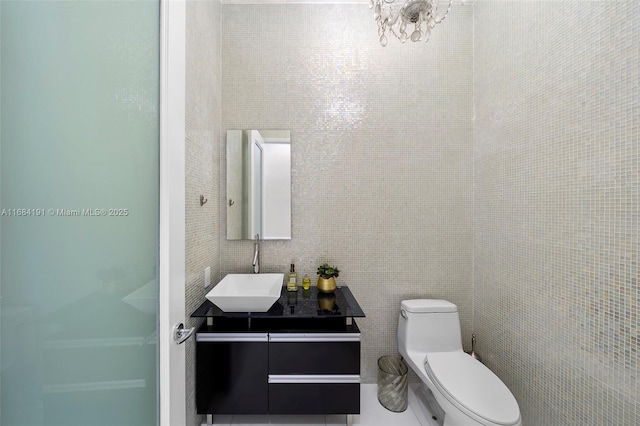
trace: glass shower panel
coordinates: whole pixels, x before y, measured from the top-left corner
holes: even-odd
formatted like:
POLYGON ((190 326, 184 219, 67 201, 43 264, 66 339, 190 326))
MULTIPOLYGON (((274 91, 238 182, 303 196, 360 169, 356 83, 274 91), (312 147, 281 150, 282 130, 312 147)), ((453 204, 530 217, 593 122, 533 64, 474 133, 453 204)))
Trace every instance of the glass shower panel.
POLYGON ((159 1, 1 1, 0 11, 0 425, 103 425, 114 426, 158 424, 158 351, 157 347, 159 166, 159 1))

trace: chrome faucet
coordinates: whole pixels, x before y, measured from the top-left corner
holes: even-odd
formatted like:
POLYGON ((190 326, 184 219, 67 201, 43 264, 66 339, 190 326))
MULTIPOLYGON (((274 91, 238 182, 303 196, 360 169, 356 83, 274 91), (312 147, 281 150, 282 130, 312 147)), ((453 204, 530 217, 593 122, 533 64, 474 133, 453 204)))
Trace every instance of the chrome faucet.
POLYGON ((253 273, 258 274, 260 269, 259 258, 259 249, 260 235, 256 234, 255 242, 254 247, 254 253, 252 267, 253 265, 253 273))

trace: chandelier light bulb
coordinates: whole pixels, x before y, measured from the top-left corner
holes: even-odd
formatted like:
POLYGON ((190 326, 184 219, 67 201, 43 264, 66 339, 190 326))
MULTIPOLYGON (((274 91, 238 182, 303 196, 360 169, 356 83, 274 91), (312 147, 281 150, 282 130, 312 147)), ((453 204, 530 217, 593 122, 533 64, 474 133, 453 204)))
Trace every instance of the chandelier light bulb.
POLYGON ((374 18, 377 23, 380 43, 383 47, 388 44, 387 31, 403 43, 409 39, 413 42, 417 42, 423 40, 428 41, 432 29, 446 17, 451 7, 452 0, 448 0, 448 5, 444 11, 440 16, 438 4, 439 0, 371 0, 370 8, 374 8, 374 18), (406 32, 409 25, 413 26, 413 30, 409 29, 410 35, 406 32))

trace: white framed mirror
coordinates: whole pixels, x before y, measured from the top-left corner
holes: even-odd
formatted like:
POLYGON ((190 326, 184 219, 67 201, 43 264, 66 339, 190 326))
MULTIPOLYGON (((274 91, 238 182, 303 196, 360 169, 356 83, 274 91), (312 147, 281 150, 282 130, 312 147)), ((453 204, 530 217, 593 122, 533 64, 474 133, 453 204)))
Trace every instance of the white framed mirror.
POLYGON ((244 130, 227 130, 227 240, 255 239, 257 234, 263 240, 284 240, 291 239, 291 139, 289 130, 270 130, 244 129, 244 130))

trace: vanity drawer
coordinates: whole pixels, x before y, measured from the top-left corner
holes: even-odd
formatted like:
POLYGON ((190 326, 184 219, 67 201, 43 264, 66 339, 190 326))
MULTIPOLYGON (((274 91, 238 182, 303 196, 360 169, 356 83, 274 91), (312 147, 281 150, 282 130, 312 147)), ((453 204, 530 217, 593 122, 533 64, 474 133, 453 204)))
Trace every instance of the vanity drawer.
POLYGON ((274 414, 360 414, 360 383, 270 383, 269 388, 269 413, 274 414))
POLYGON ((269 335, 269 374, 274 375, 294 374, 309 375, 360 375, 360 333, 278 333, 269 335))

